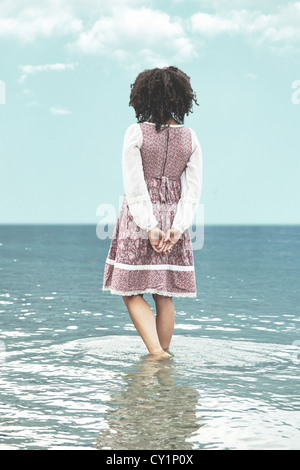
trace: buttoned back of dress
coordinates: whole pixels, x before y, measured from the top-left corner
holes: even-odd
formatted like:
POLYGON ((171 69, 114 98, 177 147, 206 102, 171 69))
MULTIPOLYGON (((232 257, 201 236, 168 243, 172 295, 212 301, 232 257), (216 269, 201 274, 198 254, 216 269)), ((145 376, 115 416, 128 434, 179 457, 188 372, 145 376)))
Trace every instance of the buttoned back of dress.
POLYGON ((143 137, 143 142, 140 150, 142 159, 144 174, 145 178, 162 178, 163 176, 168 178, 178 180, 181 176, 192 153, 192 137, 190 129, 180 125, 168 126, 163 126, 160 131, 156 131, 155 124, 147 123, 140 123, 143 137))

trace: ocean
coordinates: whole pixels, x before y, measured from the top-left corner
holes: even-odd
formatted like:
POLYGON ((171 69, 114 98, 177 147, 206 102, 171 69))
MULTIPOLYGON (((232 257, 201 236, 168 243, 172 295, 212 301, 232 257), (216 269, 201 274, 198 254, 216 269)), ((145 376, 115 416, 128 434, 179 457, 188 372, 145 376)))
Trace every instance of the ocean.
MULTIPOLYGON (((300 226, 205 226, 203 248, 194 251, 197 287, 197 298, 175 298, 176 324, 170 349, 172 356, 170 360, 156 362, 149 360, 148 352, 132 324, 122 299, 101 290, 104 266, 110 240, 99 240, 94 225, 0 225, 0 449, 42 450, 49 449, 139 450, 143 449, 180 450, 300 449, 300 226)), ((148 294, 144 297, 154 309, 153 297, 148 294)))

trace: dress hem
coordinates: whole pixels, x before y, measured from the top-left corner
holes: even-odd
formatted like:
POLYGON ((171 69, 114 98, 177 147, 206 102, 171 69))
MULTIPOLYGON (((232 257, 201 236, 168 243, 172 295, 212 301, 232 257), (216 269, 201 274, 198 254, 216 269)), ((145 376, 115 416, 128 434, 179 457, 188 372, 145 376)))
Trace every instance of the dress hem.
POLYGON ((103 286, 102 291, 110 291, 110 293, 114 295, 129 296, 143 294, 147 293, 156 294, 169 297, 196 297, 196 293, 194 292, 186 292, 180 293, 176 292, 160 291, 156 289, 148 289, 132 291, 120 291, 113 289, 109 287, 104 287, 103 286))

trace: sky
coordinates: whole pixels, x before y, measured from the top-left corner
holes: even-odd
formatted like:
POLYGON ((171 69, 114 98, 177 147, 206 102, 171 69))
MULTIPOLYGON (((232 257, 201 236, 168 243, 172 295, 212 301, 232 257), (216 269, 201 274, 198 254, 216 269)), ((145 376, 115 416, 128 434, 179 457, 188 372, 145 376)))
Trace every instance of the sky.
POLYGON ((213 1, 175 0, 0 0, 0 223, 86 223, 97 224, 103 207, 113 207, 117 216, 123 191, 121 164, 122 145, 126 128, 136 121, 134 111, 128 104, 131 84, 139 72, 148 68, 176 65, 189 75, 199 103, 185 121, 185 125, 194 129, 201 144, 203 156, 203 186, 201 200, 205 224, 300 224, 300 1, 217 0, 213 1))

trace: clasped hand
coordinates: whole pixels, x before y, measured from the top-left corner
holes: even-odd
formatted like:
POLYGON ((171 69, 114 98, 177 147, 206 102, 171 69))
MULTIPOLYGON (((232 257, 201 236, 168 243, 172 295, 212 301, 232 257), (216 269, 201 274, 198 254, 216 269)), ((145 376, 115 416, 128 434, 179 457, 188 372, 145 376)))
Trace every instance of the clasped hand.
POLYGON ((149 241, 153 249, 157 252, 162 253, 166 253, 166 254, 170 253, 173 247, 177 242, 180 238, 182 233, 177 229, 173 228, 169 229, 166 233, 161 230, 157 227, 155 227, 148 232, 149 241))

